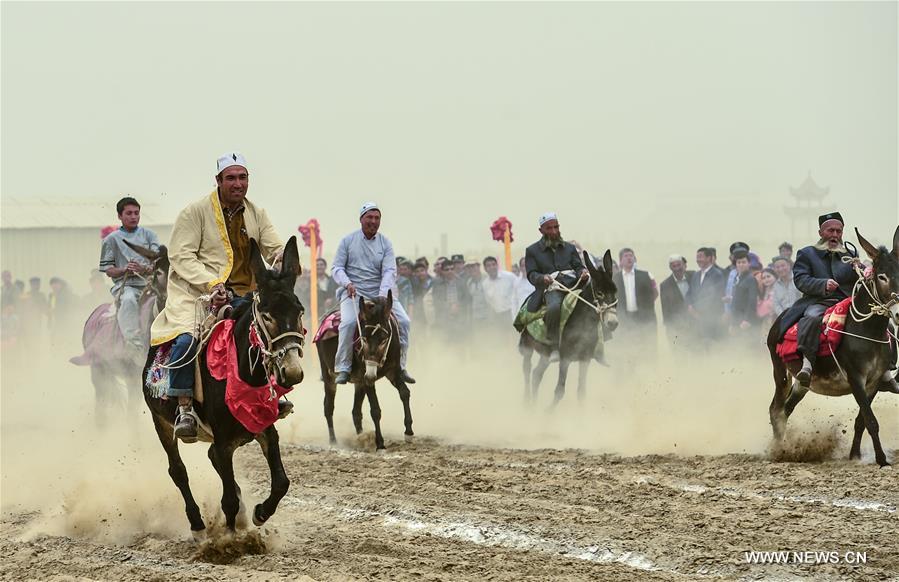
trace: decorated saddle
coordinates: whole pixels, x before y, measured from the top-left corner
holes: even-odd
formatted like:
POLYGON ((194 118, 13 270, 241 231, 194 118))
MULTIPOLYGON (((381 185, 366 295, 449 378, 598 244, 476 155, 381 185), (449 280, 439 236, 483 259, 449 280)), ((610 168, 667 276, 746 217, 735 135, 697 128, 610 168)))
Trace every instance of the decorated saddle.
MULTIPOLYGON (((847 298, 826 310, 822 320, 818 356, 830 356, 836 351, 840 344, 843 336, 841 332, 845 326, 846 317, 850 310, 851 298, 847 298)), ((777 353, 785 363, 801 359, 802 355, 798 351, 798 323, 793 325, 788 329, 783 338, 777 345, 776 349, 777 353)))
MULTIPOLYGON (((519 333, 526 329, 531 337, 537 342, 547 345, 552 345, 547 338, 546 324, 543 318, 548 308, 543 304, 537 311, 531 312, 527 308, 530 297, 524 301, 512 325, 519 333)), ((559 333, 561 338, 567 323, 577 304, 577 296, 581 295, 581 290, 577 290, 568 294, 563 298, 559 333)), ((602 326, 600 326, 600 332, 599 344, 603 344, 604 338, 602 326)))
MULTIPOLYGON (((230 412, 250 433, 259 434, 274 423, 279 415, 278 404, 279 398, 293 389, 279 385, 273 376, 265 386, 252 386, 240 379, 236 345, 233 334, 234 320, 226 319, 216 326, 209 338, 206 348, 206 360, 209 374, 217 380, 226 381, 225 402, 230 412)), ((164 398, 170 379, 170 371, 163 366, 169 365, 171 341, 160 347, 145 379, 145 390, 150 397, 164 398)), ((255 331, 251 331, 250 342, 254 347, 260 347, 262 343, 255 331)))

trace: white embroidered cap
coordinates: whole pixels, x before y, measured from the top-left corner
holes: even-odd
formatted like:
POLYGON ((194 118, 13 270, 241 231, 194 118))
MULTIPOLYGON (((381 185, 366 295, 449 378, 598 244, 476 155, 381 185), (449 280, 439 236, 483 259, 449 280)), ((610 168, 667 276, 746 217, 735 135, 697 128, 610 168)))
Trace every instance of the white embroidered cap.
POLYGON ((551 220, 558 220, 557 216, 555 212, 548 212, 540 216, 538 223, 539 226, 544 226, 542 225, 551 220))
POLYGON ((379 207, 377 203, 372 201, 364 203, 360 209, 359 216, 360 218, 366 213, 372 210, 376 210, 380 211, 379 207))
POLYGON ((234 152, 230 152, 224 154, 218 158, 217 165, 216 176, 224 170, 231 166, 240 166, 248 170, 247 162, 242 154, 234 152))

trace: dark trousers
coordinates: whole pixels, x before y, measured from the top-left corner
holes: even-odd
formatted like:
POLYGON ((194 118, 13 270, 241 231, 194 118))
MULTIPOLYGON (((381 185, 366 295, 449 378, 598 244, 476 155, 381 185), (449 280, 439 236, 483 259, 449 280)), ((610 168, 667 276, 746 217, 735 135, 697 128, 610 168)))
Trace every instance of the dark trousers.
POLYGON ((836 300, 809 305, 806 309, 803 316, 798 323, 797 338, 798 350, 814 365, 820 344, 820 338, 822 317, 827 308, 835 304, 836 300))
POLYGON ((559 329, 560 325, 562 304, 565 294, 561 291, 553 291, 545 294, 544 298, 547 310, 544 320, 546 325, 547 335, 547 339, 556 344, 559 342, 559 329))

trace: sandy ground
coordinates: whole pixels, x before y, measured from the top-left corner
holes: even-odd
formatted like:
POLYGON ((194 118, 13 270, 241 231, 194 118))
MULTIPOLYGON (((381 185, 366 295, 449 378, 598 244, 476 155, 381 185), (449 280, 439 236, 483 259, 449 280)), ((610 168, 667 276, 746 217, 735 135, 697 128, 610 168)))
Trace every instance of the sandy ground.
MULTIPOLYGON (((493 341, 490 350, 418 350, 411 358, 420 381, 413 389, 416 441, 403 442, 400 403, 389 383, 380 386, 388 453, 375 454, 370 430, 357 439, 351 430, 349 389, 339 393, 336 418, 340 447, 327 446, 316 361, 306 355, 307 380, 293 392, 298 412, 279 424, 291 489, 268 524, 230 537, 222 533, 218 480, 207 461, 203 444, 182 447, 194 492, 210 525, 211 542, 192 543, 180 496, 166 474, 165 461, 146 414, 121 413, 117 423, 100 431, 93 421, 93 397, 86 370, 63 365, 62 350, 32 360, 3 358, 0 578, 14 580, 322 580, 719 579, 899 579, 899 482, 894 469, 878 469, 866 435, 861 463, 846 460, 855 408, 851 399, 806 398, 791 420, 789 447, 772 452, 766 412, 772 389, 765 357, 740 350, 700 356, 661 349, 657 359, 628 354, 625 343, 610 353, 613 368, 592 367, 586 399, 579 404, 572 388, 556 412, 546 412, 554 379, 551 367, 536 407, 522 403, 519 363, 512 346, 493 341), (835 552, 817 560, 827 562, 776 564, 749 564, 745 554, 751 551, 835 552), (34 381, 22 368, 23 361, 53 373, 59 382, 34 381), (865 553, 865 564, 849 563, 846 552, 865 553)), ((268 472, 257 446, 247 446, 236 454, 238 480, 250 507, 267 495, 268 472)), ((899 398, 885 394, 874 403, 888 457, 899 463, 899 398)))

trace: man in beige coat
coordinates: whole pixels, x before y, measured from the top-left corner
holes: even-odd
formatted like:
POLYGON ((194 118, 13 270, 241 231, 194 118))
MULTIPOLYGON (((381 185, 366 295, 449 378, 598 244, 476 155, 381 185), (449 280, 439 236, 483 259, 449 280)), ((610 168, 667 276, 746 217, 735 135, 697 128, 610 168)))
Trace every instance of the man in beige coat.
MULTIPOLYGON (((179 213, 174 225, 169 246, 170 265, 166 306, 151 325, 151 345, 156 346, 173 341, 169 363, 188 362, 196 353, 198 328, 208 309, 200 300, 201 295, 212 294, 212 309, 218 309, 233 300, 234 304, 256 288, 250 261, 250 237, 258 242, 262 255, 271 265, 279 260, 283 245, 265 211, 246 199, 249 178, 246 160, 238 153, 227 153, 217 160, 216 190, 193 203, 179 213)), ((192 409, 194 366, 188 365, 171 370, 168 397, 178 397, 180 407, 175 426, 175 435, 188 443, 197 439, 197 425, 192 409)))

